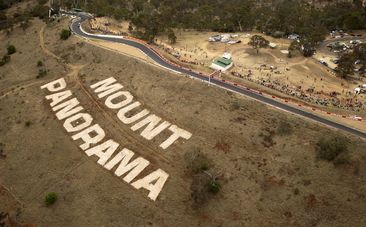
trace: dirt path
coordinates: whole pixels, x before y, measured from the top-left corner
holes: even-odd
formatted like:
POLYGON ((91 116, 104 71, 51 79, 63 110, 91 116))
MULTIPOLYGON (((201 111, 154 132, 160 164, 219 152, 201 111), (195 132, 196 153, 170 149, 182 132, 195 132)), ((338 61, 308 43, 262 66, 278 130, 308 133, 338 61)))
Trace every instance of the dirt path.
MULTIPOLYGON (((35 81, 32 79, 25 81, 19 83, 13 86, 7 88, 0 91, 1 94, 0 99, 2 99, 8 95, 38 84, 42 84, 49 79, 44 78, 46 79, 38 79, 35 81)), ((44 38, 44 30, 47 25, 43 25, 39 33, 39 38, 40 46, 43 52, 49 56, 53 57, 54 58, 58 61, 62 61, 62 59, 58 56, 50 51, 45 47, 44 38)), ((10 66, 13 71, 18 75, 22 75, 21 74, 18 69, 17 69, 12 66, 10 66)), ((67 66, 73 70, 74 70, 74 66, 67 64, 66 63, 67 66)))
POLYGON ((48 50, 45 46, 44 39, 44 30, 47 25, 44 25, 41 29, 39 33, 40 45, 41 49, 48 55, 57 59, 58 60, 62 61, 62 59, 58 56, 52 52, 48 50))
MULTIPOLYGON (((13 86, 7 88, 0 91, 1 94, 0 99, 2 99, 8 95, 19 91, 32 86, 35 85, 44 83, 48 79, 39 79, 35 81, 33 80, 35 79, 29 79, 31 80, 24 81, 17 84, 13 86)), ((62 59, 61 58, 50 51, 45 47, 44 38, 44 30, 46 26, 45 24, 41 29, 39 33, 40 46, 44 53, 54 58, 58 61, 62 61, 62 59)), ((22 73, 20 73, 18 69, 11 66, 9 67, 14 71, 15 75, 16 73, 19 77, 22 73)))
POLYGON ((35 85, 44 83, 46 80, 47 79, 41 80, 39 80, 32 82, 34 80, 32 79, 20 83, 5 89, 1 90, 0 92, 2 95, 0 96, 0 100, 7 96, 8 95, 19 91, 35 85))

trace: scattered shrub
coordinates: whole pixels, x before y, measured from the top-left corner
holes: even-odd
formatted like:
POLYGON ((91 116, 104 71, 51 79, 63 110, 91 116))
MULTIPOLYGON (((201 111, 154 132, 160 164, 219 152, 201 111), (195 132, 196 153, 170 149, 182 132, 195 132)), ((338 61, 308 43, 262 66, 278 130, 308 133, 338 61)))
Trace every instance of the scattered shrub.
POLYGON ((28 127, 32 124, 31 123, 30 121, 26 121, 25 124, 26 127, 28 127))
POLYGON ((335 166, 336 165, 343 165, 352 163, 350 161, 350 159, 348 153, 342 153, 340 154, 335 158, 333 162, 335 166))
POLYGON ((9 55, 4 55, 2 59, 2 61, 4 61, 6 63, 10 62, 11 56, 9 55))
POLYGON ((186 166, 187 169, 192 173, 198 173, 209 169, 209 164, 207 156, 197 149, 193 151, 185 153, 184 158, 186 166))
POLYGON ((51 192, 47 194, 45 198, 45 203, 47 206, 51 205, 55 203, 57 199, 57 194, 53 192, 51 192))
POLYGON ((185 153, 184 158, 187 169, 192 176, 192 180, 190 188, 191 192, 192 204, 192 209, 197 209, 203 206, 207 201, 207 200, 220 191, 221 187, 220 183, 216 180, 218 176, 214 174, 209 172, 208 169, 210 168, 209 163, 208 157, 197 148, 192 151, 185 153))
POLYGON ((277 134, 282 136, 291 134, 293 130, 292 131, 292 127, 291 124, 290 124, 286 122, 282 121, 282 123, 281 121, 277 129, 277 134))
POLYGON ((47 75, 47 70, 42 68, 40 68, 38 74, 36 78, 39 79, 37 78, 41 78, 47 75))
POLYGON ((190 189, 191 189, 191 196, 193 201, 192 206, 195 210, 196 209, 202 206, 211 198, 220 191, 221 187, 220 183, 218 182, 217 177, 213 175, 209 172, 208 171, 204 171, 194 175, 193 178, 190 189))
POLYGON ((274 134, 275 136, 275 131, 267 127, 258 135, 261 137, 263 137, 262 145, 267 148, 269 148, 275 145, 277 143, 273 140, 274 134))
POLYGON ((0 66, 2 66, 9 62, 11 58, 10 55, 4 55, 2 59, 0 61, 0 66))
POLYGON ((63 29, 60 34, 60 38, 63 40, 67 40, 71 35, 71 34, 70 30, 66 29, 63 29))
POLYGON ((192 206, 195 210, 196 209, 200 207, 206 203, 209 198, 208 187, 210 180, 208 176, 202 172, 202 173, 197 174, 194 176, 190 187, 192 200, 192 206))
POLYGON ((0 159, 5 159, 6 158, 5 149, 4 151, 5 147, 4 149, 5 146, 6 145, 0 142, 0 159))
POLYGON ((38 68, 39 67, 43 66, 43 63, 40 59, 37 63, 38 68))
POLYGON ((240 103, 237 101, 233 101, 230 106, 230 110, 232 111, 239 110, 241 107, 240 103))
POLYGON ((216 194, 217 193, 220 191, 221 186, 217 180, 213 180, 209 183, 208 188, 209 192, 216 194))
POLYGON ((317 157, 320 159, 329 161, 333 161, 341 154, 345 152, 347 152, 348 148, 347 144, 348 142, 345 138, 336 136, 331 137, 327 138, 322 138, 318 141, 317 146, 317 157))
POLYGON ((16 51, 16 49, 14 45, 10 45, 7 47, 7 51, 8 55, 11 55, 15 53, 16 51))

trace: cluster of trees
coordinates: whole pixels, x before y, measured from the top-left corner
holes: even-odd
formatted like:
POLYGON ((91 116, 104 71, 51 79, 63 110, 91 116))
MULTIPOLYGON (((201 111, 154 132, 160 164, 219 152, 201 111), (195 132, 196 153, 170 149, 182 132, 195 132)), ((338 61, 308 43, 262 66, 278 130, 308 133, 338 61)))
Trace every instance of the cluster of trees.
POLYGON ((346 78, 354 74, 357 70, 360 75, 365 75, 366 73, 366 43, 362 43, 355 46, 351 52, 347 52, 341 55, 337 66, 336 71, 341 77, 346 78))
POLYGON ((198 149, 194 149, 193 151, 188 152, 184 155, 184 159, 186 167, 186 173, 192 177, 191 188, 190 186, 192 201, 192 208, 198 209, 205 205, 211 198, 220 191, 221 185, 218 179, 218 175, 214 173, 213 167, 212 167, 210 162, 206 155, 198 149))
POLYGON ((18 2, 20 2, 20 0, 0 0, 0 10, 3 10, 9 8, 14 4, 18 2))
MULTIPOLYGON (((172 28, 185 28, 201 30, 209 30, 221 32, 232 32, 256 29, 269 35, 280 37, 293 33, 301 35, 303 44, 314 46, 323 39, 328 31, 334 29, 366 29, 366 12, 362 5, 362 0, 344 1, 326 1, 326 7, 321 7, 322 0, 311 4, 304 0, 263 0, 259 1, 251 0, 179 0, 175 1, 167 0, 128 0, 124 1, 116 0, 92 0, 86 1, 70 0, 56 1, 52 2, 57 6, 72 8, 81 8, 98 16, 109 16, 118 19, 125 19, 131 22, 131 31, 138 37, 152 42, 156 35, 163 32, 169 34, 171 42, 175 42, 175 35, 172 28)), ((38 5, 23 14, 43 18, 47 15, 47 7, 44 0, 39 0, 38 5)), ((0 0, 0 9, 6 9, 19 0, 0 0)), ((0 13, 0 27, 4 25, 4 21, 9 24, 9 20, 4 13, 0 13)))
POLYGON ((297 40, 295 40, 292 42, 288 48, 289 53, 288 56, 288 57, 292 57, 293 53, 293 52, 297 51, 301 53, 302 53, 303 56, 307 57, 311 57, 314 53, 316 50, 315 46, 316 48, 317 43, 307 41, 309 40, 305 38, 297 40))
POLYGON ((312 1, 317 3, 310 4, 304 0, 263 0, 259 1, 251 0, 181 0, 177 1, 165 0, 128 0, 124 1, 114 0, 99 0, 81 1, 67 0, 62 2, 68 7, 84 8, 84 9, 99 16, 110 16, 120 19, 130 20, 134 31, 136 35, 147 40, 152 41, 156 34, 167 31, 171 28, 190 28, 200 30, 211 30, 221 32, 229 32, 242 31, 256 29, 269 35, 281 37, 291 33, 296 33, 303 37, 303 42, 313 46, 324 39, 327 31, 334 29, 362 29, 366 28, 366 12, 362 6, 362 0, 344 1, 327 1, 326 7, 320 5, 325 1, 312 1))
POLYGON ((20 24, 21 27, 25 30, 29 25, 29 20, 33 17, 39 17, 40 19, 44 19, 48 17, 48 6, 46 5, 47 1, 48 0, 38 0, 37 3, 29 8, 22 12, 18 11, 11 15, 6 15, 5 10, 9 8, 14 4, 18 2, 20 2, 20 0, 0 0, 0 30, 5 29, 12 29, 15 24, 20 24))

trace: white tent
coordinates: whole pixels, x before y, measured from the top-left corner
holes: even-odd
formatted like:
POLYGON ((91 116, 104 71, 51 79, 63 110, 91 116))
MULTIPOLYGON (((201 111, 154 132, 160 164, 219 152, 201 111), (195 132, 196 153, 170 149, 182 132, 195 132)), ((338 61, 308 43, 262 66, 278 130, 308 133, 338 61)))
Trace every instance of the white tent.
POLYGON ((278 46, 274 43, 269 43, 269 47, 274 49, 275 48, 278 46))
POLYGON ((222 57, 227 59, 231 60, 232 57, 230 53, 225 52, 222 57))

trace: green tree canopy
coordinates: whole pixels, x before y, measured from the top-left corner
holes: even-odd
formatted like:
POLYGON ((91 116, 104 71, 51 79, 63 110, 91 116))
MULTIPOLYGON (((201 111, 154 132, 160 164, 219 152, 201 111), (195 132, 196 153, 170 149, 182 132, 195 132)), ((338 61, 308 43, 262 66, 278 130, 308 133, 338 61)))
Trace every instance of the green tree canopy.
POLYGON ((7 51, 8 55, 11 55, 15 53, 16 51, 16 49, 14 45, 10 45, 7 47, 7 51))
POLYGON ((267 40, 263 37, 259 35, 253 35, 251 38, 249 43, 247 44, 251 45, 256 51, 258 55, 259 51, 259 49, 262 48, 264 48, 268 46, 269 45, 269 41, 267 40))
MULTIPOLYGON (((139 36, 146 39, 152 40, 156 34, 163 32, 168 28, 184 28, 202 30, 211 30, 221 32, 232 32, 256 29, 269 35, 281 34, 285 36, 292 33, 296 33, 306 38, 309 43, 314 46, 324 39, 329 30, 336 29, 366 29, 366 13, 360 0, 348 1, 322 1, 326 6, 313 5, 319 2, 311 3, 304 0, 289 0, 271 1, 271 4, 264 4, 264 1, 244 0, 208 0, 204 1, 190 0, 153 0, 149 1, 143 0, 128 0, 124 1, 116 0, 91 0, 89 1, 77 1, 78 6, 98 16, 112 16, 118 19, 130 20, 137 29, 135 35, 139 36)), ((62 6, 75 7, 75 0, 62 0, 62 6)))
POLYGON ((360 75, 364 75, 366 72, 366 43, 361 43, 363 44, 356 45, 353 50, 352 52, 345 53, 341 55, 338 65, 336 69, 337 74, 343 78, 347 78, 355 73, 356 66, 360 75), (358 63, 357 65, 354 63, 358 63))
POLYGON ((343 54, 339 60, 338 67, 337 65, 336 70, 337 74, 343 78, 347 78, 349 76, 354 74, 354 57, 352 53, 345 53, 347 54, 343 54))
POLYGON ((168 32, 168 38, 170 43, 172 44, 176 43, 176 40, 177 38, 173 30, 171 29, 169 29, 168 32))
POLYGON ((71 35, 71 33, 69 29, 62 29, 62 31, 60 33, 60 38, 63 40, 67 40, 71 35))

